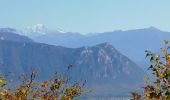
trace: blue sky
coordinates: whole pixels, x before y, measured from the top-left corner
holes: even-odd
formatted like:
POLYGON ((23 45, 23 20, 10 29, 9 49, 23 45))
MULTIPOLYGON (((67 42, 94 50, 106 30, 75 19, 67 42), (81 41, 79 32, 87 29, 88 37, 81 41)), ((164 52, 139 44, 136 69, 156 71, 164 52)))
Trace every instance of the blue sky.
POLYGON ((142 28, 153 26, 166 31, 170 31, 170 0, 0 0, 0 26, 7 26, 15 28, 20 29, 37 24, 44 24, 49 27, 54 29, 56 28, 60 28, 66 31, 86 33, 93 32, 100 32, 118 30, 122 29, 122 30, 142 28))

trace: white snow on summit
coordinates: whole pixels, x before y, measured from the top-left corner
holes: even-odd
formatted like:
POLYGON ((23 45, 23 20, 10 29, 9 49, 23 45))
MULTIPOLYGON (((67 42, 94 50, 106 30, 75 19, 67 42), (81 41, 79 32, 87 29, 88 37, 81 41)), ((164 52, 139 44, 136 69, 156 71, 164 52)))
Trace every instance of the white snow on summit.
POLYGON ((51 29, 47 28, 44 24, 34 24, 36 25, 26 27, 23 31, 24 35, 29 36, 39 36, 53 33, 67 33, 65 32, 61 29, 57 28, 55 29, 51 29))
POLYGON ((35 24, 37 25, 29 26, 24 30, 24 33, 28 34, 37 33, 42 34, 43 35, 47 33, 47 27, 46 29, 45 25, 41 24, 35 24))

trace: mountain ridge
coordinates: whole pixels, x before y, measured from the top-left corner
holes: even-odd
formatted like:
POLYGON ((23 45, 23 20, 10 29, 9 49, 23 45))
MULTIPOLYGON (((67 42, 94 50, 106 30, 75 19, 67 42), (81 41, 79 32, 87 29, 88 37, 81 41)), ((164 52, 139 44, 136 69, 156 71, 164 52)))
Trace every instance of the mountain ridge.
MULTIPOLYGON (((120 52, 129 57, 136 62, 139 62, 143 60, 145 55, 144 51, 147 50, 155 51, 156 49, 161 47, 161 44, 163 40, 170 40, 170 32, 161 31, 161 30, 151 26, 151 27, 140 29, 129 30, 121 31, 123 30, 118 31, 108 32, 92 34, 88 35, 90 34, 83 35, 79 33, 72 33, 68 32, 64 33, 56 32, 50 32, 49 30, 49 34, 37 35, 36 37, 36 33, 32 33, 35 35, 31 36, 27 36, 36 42, 44 43, 48 44, 55 45, 59 46, 60 45, 65 47, 74 48, 85 46, 91 46, 96 45, 101 43, 106 42, 110 43, 116 47, 120 52)), ((19 33, 17 34, 23 34, 21 33, 23 32, 19 33)))
POLYGON ((12 41, 25 42, 35 42, 33 40, 23 35, 17 34, 18 33, 17 30, 10 28, 0 28, 0 40, 7 40, 12 41))
POLYGON ((2 70, 1 69, 2 73, 7 74, 4 72, 11 72, 17 75, 20 73, 26 73, 32 68, 39 72, 39 78, 43 79, 47 79, 53 75, 56 71, 63 73, 67 68, 70 64, 74 67, 68 74, 74 82, 76 81, 87 80, 87 86, 96 90, 95 95, 96 96, 102 95, 103 89, 106 90, 104 95, 110 94, 111 95, 120 95, 123 91, 128 96, 128 92, 142 84, 142 78, 145 73, 142 69, 138 67, 135 63, 125 56, 121 54, 111 45, 107 43, 104 43, 94 46, 76 48, 67 48, 59 46, 50 45, 42 43, 28 42, 18 42, 14 41, 0 40, 0 62, 2 70), (119 87, 121 88, 119 91, 114 89, 119 87), (127 83, 128 85, 133 84, 133 87, 128 87, 127 83), (110 89, 111 85, 113 89, 110 89), (112 94, 113 91, 116 94, 112 94))

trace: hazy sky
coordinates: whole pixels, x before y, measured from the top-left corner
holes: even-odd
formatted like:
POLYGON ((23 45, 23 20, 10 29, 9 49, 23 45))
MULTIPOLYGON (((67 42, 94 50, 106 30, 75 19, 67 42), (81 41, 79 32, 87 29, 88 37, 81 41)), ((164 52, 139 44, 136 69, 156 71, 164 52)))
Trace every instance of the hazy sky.
POLYGON ((170 0, 0 0, 0 26, 7 26, 16 28, 20 29, 37 24, 44 24, 49 27, 54 29, 55 28, 60 28, 66 31, 79 32, 83 33, 94 32, 100 32, 117 30, 121 29, 125 30, 130 29, 143 28, 151 26, 154 26, 163 30, 170 31, 170 0))

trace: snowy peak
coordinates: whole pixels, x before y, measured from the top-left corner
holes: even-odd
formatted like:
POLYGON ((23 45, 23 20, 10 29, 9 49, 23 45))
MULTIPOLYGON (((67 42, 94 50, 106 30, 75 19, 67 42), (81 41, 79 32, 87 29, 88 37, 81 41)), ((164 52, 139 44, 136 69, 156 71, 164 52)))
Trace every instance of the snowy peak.
POLYGON ((29 36, 32 35, 30 36, 34 35, 39 36, 53 33, 65 33, 62 29, 56 28, 58 29, 51 29, 47 28, 44 24, 35 24, 37 25, 29 26, 23 30, 23 33, 26 33, 24 34, 29 36))
POLYGON ((46 30, 46 29, 45 25, 41 24, 35 24, 37 25, 32 25, 34 26, 29 28, 33 31, 31 32, 41 32, 46 30))
POLYGON ((24 31, 24 33, 28 34, 37 33, 41 34, 45 34, 49 31, 48 30, 45 25, 41 24, 37 24, 32 26, 27 27, 24 31))

